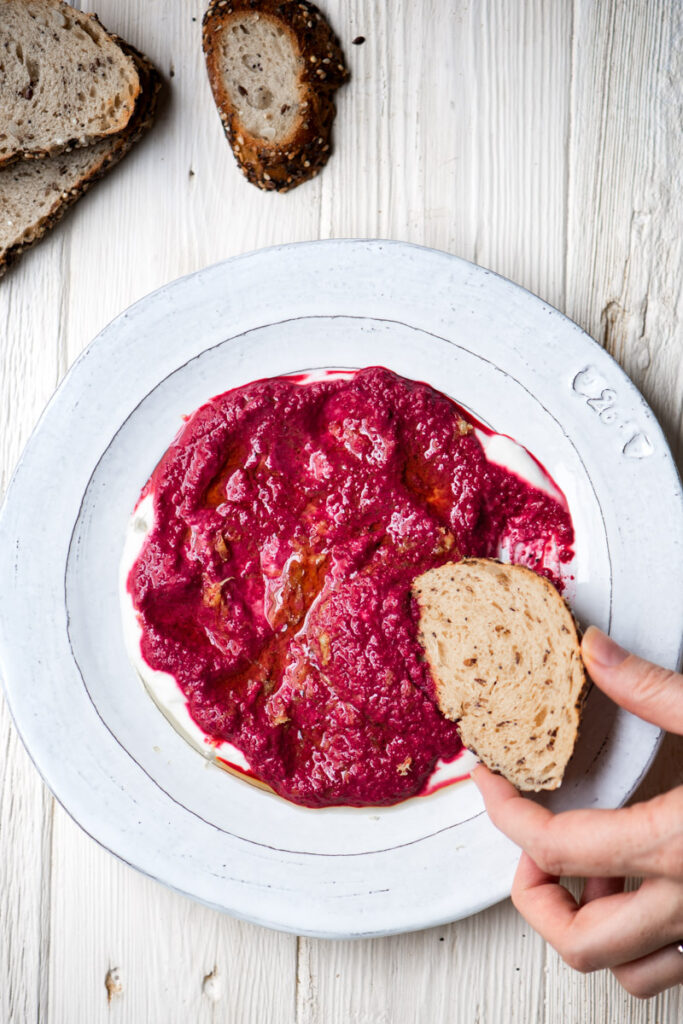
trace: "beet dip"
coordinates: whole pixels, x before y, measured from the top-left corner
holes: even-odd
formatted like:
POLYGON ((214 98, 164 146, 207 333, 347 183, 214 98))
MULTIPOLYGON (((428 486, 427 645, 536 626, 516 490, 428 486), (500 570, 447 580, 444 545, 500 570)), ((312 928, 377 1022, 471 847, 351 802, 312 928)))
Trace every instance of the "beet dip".
POLYGON ((434 702, 434 687, 416 637, 417 610, 409 592, 413 578, 427 569, 466 556, 495 556, 501 550, 560 584, 559 568, 572 558, 573 529, 566 505, 488 460, 470 422, 450 399, 428 386, 376 367, 305 383, 295 376, 258 381, 213 398, 190 417, 156 468, 142 495, 153 493, 155 522, 129 575, 127 586, 142 626, 141 653, 149 666, 172 674, 185 695, 192 718, 214 743, 228 741, 245 753, 253 774, 286 799, 309 806, 391 804, 422 791, 439 757, 450 761, 462 747, 454 724, 443 718, 434 702))

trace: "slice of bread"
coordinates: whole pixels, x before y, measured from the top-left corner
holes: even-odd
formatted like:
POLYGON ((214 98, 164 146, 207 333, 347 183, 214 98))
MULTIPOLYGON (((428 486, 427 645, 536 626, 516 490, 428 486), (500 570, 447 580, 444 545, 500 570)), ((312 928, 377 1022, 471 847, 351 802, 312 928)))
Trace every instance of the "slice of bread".
POLYGON ((521 790, 552 790, 559 786, 576 741, 587 682, 580 654, 580 641, 573 616, 552 583, 530 570, 486 559, 468 559, 429 570, 414 581, 412 591, 419 608, 419 635, 435 685, 438 704, 445 717, 457 721, 463 744, 476 753, 485 765, 506 777, 521 790))
POLYGON ((348 77, 342 51, 329 26, 316 6, 303 0, 212 0, 203 20, 203 44, 210 84, 225 132, 240 167, 249 181, 264 190, 286 191, 315 176, 328 159, 331 151, 330 132, 335 115, 334 92, 348 77))
POLYGON ((133 115, 122 132, 87 147, 39 160, 20 161, 0 169, 0 277, 19 255, 42 237, 87 190, 128 152, 153 121, 161 79, 155 67, 140 53, 122 40, 117 40, 122 49, 135 63, 141 86, 133 115))
POLYGON ((132 115, 141 86, 135 62, 105 30, 94 15, 84 14, 57 0, 0 0, 0 166, 22 158, 41 157, 87 144, 123 130, 132 115))

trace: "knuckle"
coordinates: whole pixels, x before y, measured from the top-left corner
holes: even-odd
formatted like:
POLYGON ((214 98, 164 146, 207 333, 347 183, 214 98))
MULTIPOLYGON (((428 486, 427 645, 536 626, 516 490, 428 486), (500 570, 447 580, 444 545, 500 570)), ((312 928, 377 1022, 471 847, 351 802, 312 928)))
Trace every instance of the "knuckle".
POLYGON ((674 671, 651 664, 645 663, 640 671, 636 672, 633 682, 632 695, 638 703, 651 704, 660 700, 665 691, 671 691, 672 684, 676 685, 676 675, 674 671))
POLYGON ((572 935, 570 930, 565 937, 564 941, 558 951, 567 965, 579 973, 586 974, 597 969, 597 963, 584 937, 577 935, 572 935))
POLYGON ((668 877, 683 878, 683 786, 680 786, 666 794, 666 809, 662 816, 667 818, 669 835, 666 844, 666 873, 668 877))
POLYGON ((616 970, 612 971, 622 987, 632 996, 639 999, 648 999, 657 994, 660 989, 651 982, 649 983, 643 978, 635 975, 629 972, 621 972, 616 970))
POLYGON ((650 851, 650 868, 658 874, 671 878, 683 878, 683 786, 662 795, 643 805, 644 817, 642 824, 649 839, 650 851))
POLYGON ((559 877, 563 874, 563 861, 553 837, 550 833, 546 833, 537 840, 532 853, 532 857, 541 869, 551 875, 559 877))
POLYGON ((512 885, 510 896, 513 905, 518 912, 524 916, 523 908, 524 902, 523 896, 524 892, 516 876, 512 885))
POLYGON ((586 974, 591 972, 596 969, 591 959, 586 952, 579 950, 561 952, 562 958, 568 966, 579 973, 586 974))
POLYGON ((528 890, 521 886, 519 882, 515 880, 512 887, 510 896, 512 904, 521 916, 528 920, 529 907, 533 900, 533 897, 528 890))
POLYGON ((662 858, 661 873, 667 877, 672 878, 678 878, 683 877, 683 833, 673 837, 666 843, 662 852, 662 858))
POLYGON ((632 996, 639 999, 647 1000, 657 994, 658 989, 651 986, 644 985, 634 984, 624 986, 627 992, 632 996))

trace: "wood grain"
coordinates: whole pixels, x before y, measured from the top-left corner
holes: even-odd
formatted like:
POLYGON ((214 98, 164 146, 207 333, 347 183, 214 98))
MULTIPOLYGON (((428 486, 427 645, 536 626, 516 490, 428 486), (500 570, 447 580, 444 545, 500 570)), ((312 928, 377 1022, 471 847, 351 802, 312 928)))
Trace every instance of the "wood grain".
MULTIPOLYGON (((52 800, 33 767, 12 724, 4 699, 0 701, 0 1021, 20 1021, 39 1020, 46 1006, 51 888, 51 846, 52 800)), ((0 419, 0 491, 5 491, 12 471, 33 426, 65 368, 60 332, 63 311, 63 297, 59 278, 46 262, 33 270, 28 265, 18 266, 0 289, 0 419)), ((54 237, 45 243, 59 266, 65 238, 54 237)))
POLYGON ((683 296, 680 269, 683 256, 683 205, 680 198, 683 179, 683 7, 661 1, 652 3, 575 3, 572 116, 569 163, 566 312, 611 352, 650 402, 665 429, 680 468, 683 460, 683 296))
MULTIPOLYGON (((158 123, 145 141, 0 283, 0 485, 4 489, 29 431, 66 368, 104 324, 137 298, 179 275, 239 252, 281 242, 322 237, 394 237, 446 249, 510 277, 565 311, 608 347, 652 403, 679 458, 683 460, 682 146, 683 8, 672 0, 510 4, 502 0, 427 0, 422 3, 327 0, 324 6, 346 49, 354 77, 338 95, 335 154, 316 180, 284 196, 260 193, 238 175, 210 95, 199 43, 203 0, 101 0, 96 6, 103 23, 151 55, 168 83, 158 123)), ((0 1021, 69 1024, 236 1021, 242 1024, 410 1024, 414 1021, 540 1024, 668 1024, 683 1018, 681 989, 644 1003, 628 998, 605 971, 588 978, 570 971, 505 902, 464 922, 410 935, 359 942, 328 942, 294 938, 247 925, 190 902, 118 862, 85 836, 43 788, 1 706, 2 786, 0 796, 0 1021)), ((683 781, 683 741, 670 738, 664 745, 640 797, 683 781)))
POLYGON ((119 1024, 174 1024, 261 1020, 270 1024, 289 1024, 293 1019, 296 994, 297 937, 285 935, 239 921, 199 905, 128 868, 85 836, 60 807, 55 813, 53 870, 55 879, 51 915, 49 1020, 60 1022, 82 1021, 91 1024, 113 1020, 119 1024))

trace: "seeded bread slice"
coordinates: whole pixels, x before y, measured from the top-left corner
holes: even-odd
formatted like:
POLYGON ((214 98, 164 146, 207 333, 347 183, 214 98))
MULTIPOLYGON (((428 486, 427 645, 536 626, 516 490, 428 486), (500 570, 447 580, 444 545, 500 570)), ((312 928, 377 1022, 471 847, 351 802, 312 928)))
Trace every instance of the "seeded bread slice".
POLYGON ((135 62, 105 30, 94 15, 84 14, 57 0, 0 0, 0 166, 22 158, 41 157, 88 144, 124 129, 132 115, 141 86, 135 62))
POLYGON ((315 176, 328 159, 331 151, 330 133, 335 114, 334 92, 349 77, 339 43, 319 10, 313 4, 299 0, 212 0, 203 20, 203 44, 210 84, 225 132, 241 170, 251 183, 264 190, 286 191, 315 176))
POLYGON ((576 741, 587 682, 580 655, 580 643, 574 619, 562 597, 548 580, 521 566, 512 566, 485 559, 467 559, 430 570, 415 580, 412 591, 419 608, 419 636, 434 680, 439 708, 447 718, 457 721, 463 743, 493 770, 506 777, 521 790, 552 790, 559 786, 576 741))
POLYGON ((20 254, 42 237, 87 190, 128 152, 153 121, 161 79, 156 69, 143 55, 122 40, 117 40, 123 51, 134 60, 141 85, 133 115, 122 132, 87 147, 39 160, 20 161, 0 169, 0 277, 20 254))

